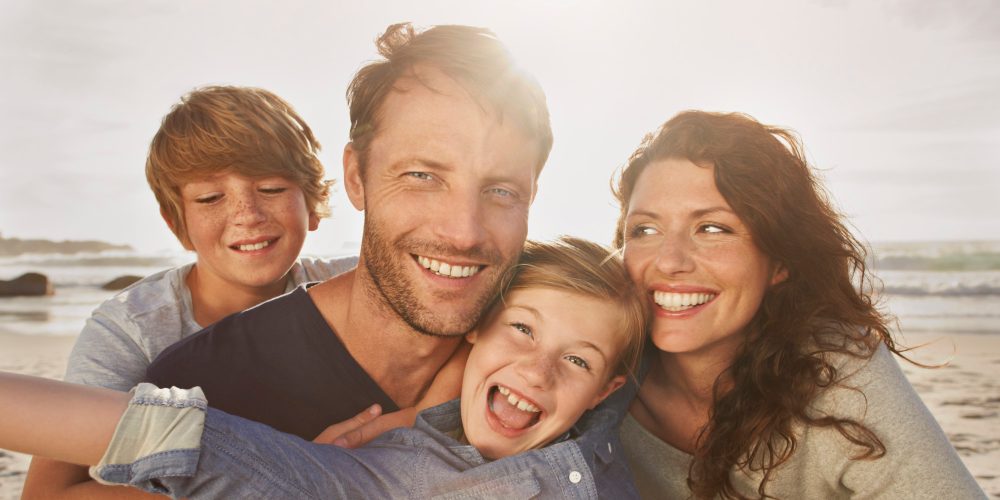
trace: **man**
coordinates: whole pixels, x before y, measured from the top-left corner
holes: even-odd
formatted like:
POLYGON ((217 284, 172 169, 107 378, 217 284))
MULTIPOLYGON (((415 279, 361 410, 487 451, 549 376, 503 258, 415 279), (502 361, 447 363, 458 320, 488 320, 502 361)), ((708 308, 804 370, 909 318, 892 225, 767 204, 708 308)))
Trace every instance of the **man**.
MULTIPOLYGON (((544 94, 536 83, 518 70, 502 44, 488 30, 461 26, 439 26, 417 33, 408 23, 390 26, 376 42, 383 59, 361 68, 348 88, 351 119, 350 143, 344 148, 344 186, 354 207, 366 211, 361 253, 356 269, 307 289, 301 289, 225 319, 166 350, 148 370, 149 381, 166 386, 201 386, 214 406, 312 440, 329 424, 346 420, 377 402, 386 412, 404 408, 402 424, 422 408, 457 397, 464 363, 463 334, 475 325, 497 288, 500 275, 517 260, 526 236, 528 209, 535 195, 537 178, 552 146, 552 137, 544 94), (429 390, 440 370, 441 376, 433 392, 429 390), (442 370, 451 359, 453 368, 442 370)), ((136 496, 139 492, 116 489, 116 493, 136 496)))
POLYGON ((392 25, 377 42, 384 59, 360 70, 347 91, 351 114, 351 141, 344 149, 344 187, 353 205, 366 215, 357 269, 307 289, 302 289, 225 320, 164 352, 147 372, 149 381, 162 386, 201 386, 214 406, 308 439, 314 438, 329 424, 348 419, 376 402, 388 411, 435 404, 458 396, 459 377, 444 381, 427 397, 433 380, 463 342, 462 335, 474 326, 496 291, 501 274, 517 260, 526 237, 528 211, 552 141, 544 95, 536 83, 519 71, 500 42, 487 30, 458 26, 439 26, 417 34, 408 24, 392 25))

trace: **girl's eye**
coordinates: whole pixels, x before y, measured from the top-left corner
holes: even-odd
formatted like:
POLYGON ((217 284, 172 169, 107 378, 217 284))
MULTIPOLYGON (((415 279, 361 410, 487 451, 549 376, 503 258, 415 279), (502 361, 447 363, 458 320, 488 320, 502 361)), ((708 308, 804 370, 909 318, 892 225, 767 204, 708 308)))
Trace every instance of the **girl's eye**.
POLYGON ((570 355, 565 357, 566 360, 582 368, 589 370, 590 366, 588 362, 582 358, 574 355, 570 355))
POLYGON ((220 194, 210 194, 212 195, 207 195, 195 198, 195 202, 201 204, 210 204, 221 199, 222 195, 220 194))
POLYGON ((533 338, 533 333, 530 327, 523 323, 517 322, 513 322, 508 324, 516 330, 529 337, 529 338, 533 338))
POLYGON ((258 189, 261 193, 268 194, 279 194, 287 191, 287 187, 262 187, 258 189))

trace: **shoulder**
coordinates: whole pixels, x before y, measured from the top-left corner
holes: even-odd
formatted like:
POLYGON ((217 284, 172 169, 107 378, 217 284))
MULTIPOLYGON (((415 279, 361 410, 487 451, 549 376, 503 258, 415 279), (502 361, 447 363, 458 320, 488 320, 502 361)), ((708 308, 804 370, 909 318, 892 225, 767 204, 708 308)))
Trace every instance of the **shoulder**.
POLYGON ((300 257, 293 267, 291 271, 292 280, 296 286, 302 283, 314 281, 322 281, 338 275, 350 270, 356 266, 358 258, 355 256, 327 259, 323 259, 308 257, 300 257))
POLYGON ((95 310, 95 314, 106 313, 125 315, 131 318, 137 318, 165 308, 176 310, 185 307, 184 294, 186 287, 184 280, 193 263, 165 270, 146 277, 134 283, 103 303, 95 310))

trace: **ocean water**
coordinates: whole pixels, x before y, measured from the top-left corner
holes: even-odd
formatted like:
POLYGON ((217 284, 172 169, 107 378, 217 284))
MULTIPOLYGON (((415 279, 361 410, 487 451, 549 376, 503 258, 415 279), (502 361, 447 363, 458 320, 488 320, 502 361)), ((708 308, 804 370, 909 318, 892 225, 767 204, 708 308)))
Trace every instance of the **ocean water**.
MULTIPOLYGON (((875 244, 870 266, 883 285, 883 303, 888 311, 897 317, 903 334, 913 332, 1000 334, 1000 241, 994 242, 968 242, 875 244)), ((0 258, 0 279, 11 279, 29 271, 45 273, 54 283, 55 294, 47 297, 0 297, 0 332, 28 335, 76 335, 94 308, 117 292, 101 290, 101 285, 119 276, 130 274, 144 276, 191 261, 194 255, 187 253, 140 254, 128 252, 106 252, 93 254, 59 255, 28 255, 0 258)))

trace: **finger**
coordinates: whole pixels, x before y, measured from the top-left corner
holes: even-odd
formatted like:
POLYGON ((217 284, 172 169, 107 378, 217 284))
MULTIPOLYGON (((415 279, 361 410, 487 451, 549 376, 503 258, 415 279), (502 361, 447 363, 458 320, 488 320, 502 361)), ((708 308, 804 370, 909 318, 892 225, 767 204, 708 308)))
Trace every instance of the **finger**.
POLYGON ((382 408, 378 404, 374 404, 365 410, 345 421, 330 425, 313 440, 312 442, 328 444, 334 443, 337 438, 362 426, 381 415, 382 408))
POLYGON ((395 428, 412 426, 414 422, 416 414, 416 409, 412 407, 408 407, 395 412, 379 416, 355 429, 343 433, 332 443, 338 446, 348 448, 356 448, 366 444, 383 433, 395 428))

